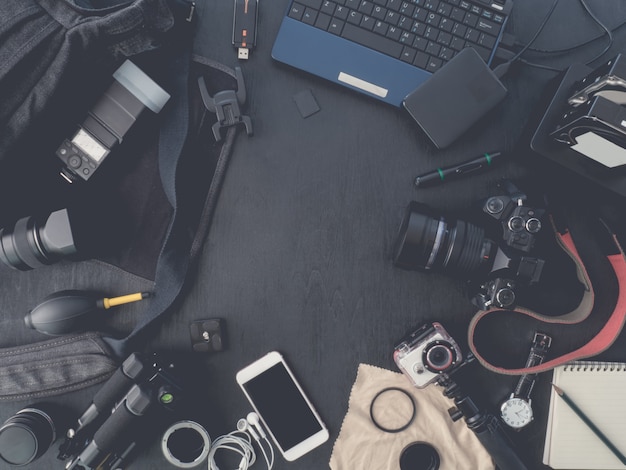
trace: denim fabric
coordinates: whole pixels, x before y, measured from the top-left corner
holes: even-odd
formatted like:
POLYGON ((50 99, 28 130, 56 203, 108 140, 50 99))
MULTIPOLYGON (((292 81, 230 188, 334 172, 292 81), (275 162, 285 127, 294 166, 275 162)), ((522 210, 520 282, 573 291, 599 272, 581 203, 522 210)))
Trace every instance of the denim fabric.
POLYGON ((87 79, 89 66, 95 63, 103 64, 120 62, 124 58, 156 48, 163 33, 173 27, 174 20, 166 0, 91 0, 1 0, 0 5, 0 104, 0 161, 7 157, 10 148, 45 109, 61 83, 65 85, 81 86, 81 77, 87 79))
POLYGON ((0 349, 0 401, 31 399, 62 394, 101 382, 110 376, 117 368, 116 362, 110 358, 111 351, 103 342, 99 334, 93 333, 86 333, 58 338, 29 345, 0 349))

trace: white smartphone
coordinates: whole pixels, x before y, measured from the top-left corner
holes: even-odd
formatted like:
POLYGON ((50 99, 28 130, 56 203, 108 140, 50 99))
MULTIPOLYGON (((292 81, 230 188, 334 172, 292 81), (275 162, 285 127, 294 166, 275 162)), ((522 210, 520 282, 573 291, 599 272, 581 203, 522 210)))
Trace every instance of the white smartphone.
POLYGON ((292 461, 300 457, 328 440, 329 436, 328 430, 280 353, 272 351, 251 364, 245 367, 236 374, 236 380, 272 438, 284 458, 288 461, 292 461))

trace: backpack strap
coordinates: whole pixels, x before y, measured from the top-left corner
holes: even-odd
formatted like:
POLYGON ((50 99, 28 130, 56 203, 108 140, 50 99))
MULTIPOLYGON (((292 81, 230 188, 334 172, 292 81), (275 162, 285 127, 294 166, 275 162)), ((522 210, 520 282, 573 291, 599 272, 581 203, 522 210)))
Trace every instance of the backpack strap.
MULTIPOLYGON (((172 96, 171 101, 173 105, 165 117, 160 129, 158 155, 158 164, 164 191, 173 211, 157 262, 155 274, 155 295, 130 334, 126 338, 119 339, 108 337, 104 339, 119 358, 124 358, 136 348, 135 344, 143 332, 160 317, 165 314, 181 292, 192 261, 199 252, 208 233, 217 201, 231 153, 237 129, 231 126, 226 130, 211 183, 200 214, 198 226, 193 237, 189 237, 189 228, 185 219, 181 214, 180 201, 177 195, 177 178, 179 165, 189 133, 189 121, 190 107, 189 98, 192 55, 190 46, 175 51, 168 67, 170 84, 166 85, 172 96)), ((235 71, 223 65, 193 56, 195 61, 229 75, 236 80, 237 76, 235 71)))

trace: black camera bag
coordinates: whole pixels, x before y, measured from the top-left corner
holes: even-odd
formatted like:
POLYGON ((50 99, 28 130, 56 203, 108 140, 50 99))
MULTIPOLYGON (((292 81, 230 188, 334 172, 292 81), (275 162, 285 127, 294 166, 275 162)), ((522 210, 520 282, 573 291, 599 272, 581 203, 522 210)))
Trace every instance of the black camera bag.
MULTIPOLYGON (((203 104, 197 82, 201 75, 209 93, 238 89, 235 71, 192 53, 194 3, 183 0, 135 0, 122 3, 110 0, 112 6, 87 15, 84 20, 125 13, 146 24, 132 30, 131 47, 122 48, 94 39, 90 47, 72 45, 63 78, 51 92, 33 99, 32 94, 22 99, 38 103, 22 130, 5 133, 0 148, 0 223, 6 227, 23 217, 44 214, 68 206, 79 230, 79 258, 24 272, 0 265, 4 325, 0 353, 0 400, 31 400, 75 391, 107 379, 130 352, 140 347, 148 329, 162 313, 171 311, 206 237, 235 138, 236 128, 222 129, 222 139, 217 143, 211 129, 216 117, 203 104), (58 159, 53 154, 62 140, 71 134, 91 103, 106 89, 113 71, 128 57, 172 96, 162 113, 142 119, 91 180, 81 186, 69 185, 58 176, 58 159), (115 315, 102 333, 82 333, 50 339, 24 326, 25 303, 32 309, 45 295, 64 289, 95 289, 111 294, 124 294, 130 291, 152 291, 155 295, 115 315)), ((22 82, 31 80, 28 68, 18 66, 11 81, 0 82, 0 86, 20 88, 22 82)), ((66 0, 58 3, 85 6, 89 1, 66 0)), ((16 121, 3 121, 7 130, 16 121)), ((19 28, 15 27, 4 34, 19 33, 19 28)))

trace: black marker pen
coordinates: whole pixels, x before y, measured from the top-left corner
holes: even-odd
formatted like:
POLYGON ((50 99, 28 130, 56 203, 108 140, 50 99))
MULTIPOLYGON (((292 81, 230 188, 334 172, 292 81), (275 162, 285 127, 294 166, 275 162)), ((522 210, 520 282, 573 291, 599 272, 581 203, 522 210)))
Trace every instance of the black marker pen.
POLYGON ((488 168, 493 164, 494 160, 501 156, 502 152, 495 152, 493 153, 486 153, 478 157, 455 166, 444 168, 439 168, 435 170, 416 177, 414 182, 415 186, 419 188, 437 185, 453 178, 460 177, 488 168))

